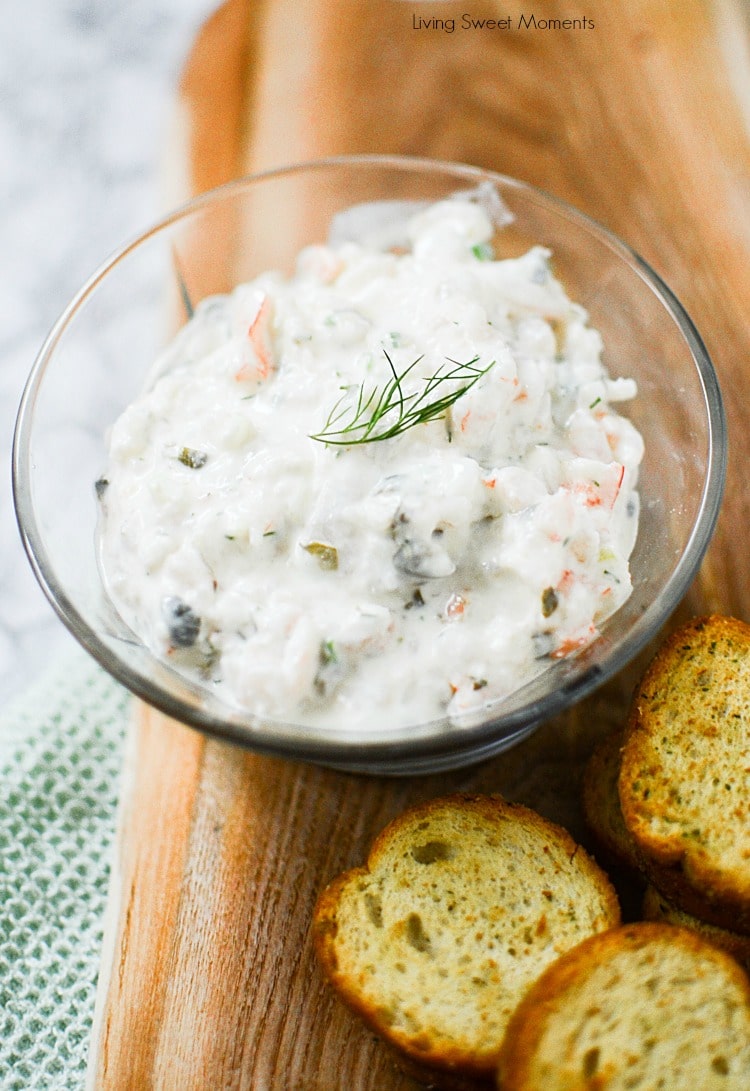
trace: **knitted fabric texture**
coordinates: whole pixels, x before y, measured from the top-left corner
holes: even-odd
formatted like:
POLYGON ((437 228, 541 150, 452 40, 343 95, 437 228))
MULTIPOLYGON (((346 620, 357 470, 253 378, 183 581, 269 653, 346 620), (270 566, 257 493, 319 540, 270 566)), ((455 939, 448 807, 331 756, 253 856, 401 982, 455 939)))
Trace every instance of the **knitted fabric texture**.
POLYGON ((128 694, 82 652, 75 649, 0 715, 0 1087, 5 1091, 80 1091, 84 1084, 94 1008, 123 743, 128 705, 128 694))

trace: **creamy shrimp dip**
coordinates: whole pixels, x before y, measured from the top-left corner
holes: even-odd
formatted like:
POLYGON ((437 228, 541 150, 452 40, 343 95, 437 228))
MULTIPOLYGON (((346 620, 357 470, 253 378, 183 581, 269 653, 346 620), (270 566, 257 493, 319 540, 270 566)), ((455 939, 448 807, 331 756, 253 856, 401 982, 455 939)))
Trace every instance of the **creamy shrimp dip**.
POLYGON ((108 468, 100 481, 102 566, 109 593, 132 629, 175 668, 201 679, 226 701, 264 717, 301 723, 388 728, 447 716, 458 723, 512 692, 555 660, 587 644, 631 592, 628 563, 638 524, 637 472, 643 449, 640 434, 613 406, 637 394, 633 380, 608 376, 601 361, 601 338, 550 271, 550 252, 538 246, 516 259, 493 259, 493 224, 483 201, 458 198, 419 208, 406 225, 407 245, 386 250, 352 241, 302 250, 291 278, 270 271, 226 296, 205 299, 158 363, 147 391, 124 412, 111 431, 108 468))

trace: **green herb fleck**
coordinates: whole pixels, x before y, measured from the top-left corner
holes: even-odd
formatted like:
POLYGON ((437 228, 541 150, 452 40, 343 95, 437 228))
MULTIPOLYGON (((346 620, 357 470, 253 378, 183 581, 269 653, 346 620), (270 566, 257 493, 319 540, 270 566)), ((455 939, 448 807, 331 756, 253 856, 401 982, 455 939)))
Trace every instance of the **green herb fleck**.
POLYGON ((559 598, 554 588, 550 586, 544 590, 541 597, 542 613, 545 618, 550 616, 557 609, 559 602, 559 598))
POLYGON ((338 550, 332 545, 316 541, 302 545, 303 549, 317 559, 322 569, 327 570, 336 570, 338 567, 338 550))
POLYGON ((414 592, 411 599, 404 604, 404 609, 411 609, 415 607, 420 607, 425 605, 425 600, 419 587, 417 587, 414 592))
POLYGON ((492 246, 487 243, 480 243, 471 247, 472 254, 480 261, 490 261, 494 259, 494 252, 492 246))
POLYGON ((419 357, 399 374, 385 348, 384 353, 393 377, 382 388, 376 387, 366 390, 364 384, 359 387, 355 406, 346 405, 346 393, 334 406, 321 432, 313 434, 309 437, 323 443, 342 446, 362 444, 392 438, 419 424, 438 419, 445 415, 449 407, 471 388, 494 364, 494 360, 485 368, 477 368, 478 356, 464 364, 448 358, 449 368, 442 367, 423 382, 423 390, 408 394, 404 393, 402 383, 423 358, 419 357), (430 400, 430 395, 444 382, 456 382, 460 384, 448 393, 430 400), (345 423, 341 423, 348 415, 352 418, 345 423), (392 423, 385 423, 389 416, 392 423))
POLYGON ((320 648, 320 661, 323 666, 338 662, 338 658, 333 640, 322 641, 320 648))
POLYGON ((184 447, 180 449, 177 457, 181 463, 192 469, 199 469, 203 467, 208 460, 208 455, 204 452, 188 447, 184 447))
POLYGON ((601 397, 597 396, 591 404, 590 402, 589 409, 593 409, 594 408, 599 404, 600 404, 602 400, 601 397))
MULTIPOLYGON (((220 657, 220 650, 214 647, 209 642, 206 648, 202 651, 202 655, 198 666, 201 673, 204 678, 210 678, 210 674, 220 657)), ((213 681, 219 681, 217 678, 213 681)))

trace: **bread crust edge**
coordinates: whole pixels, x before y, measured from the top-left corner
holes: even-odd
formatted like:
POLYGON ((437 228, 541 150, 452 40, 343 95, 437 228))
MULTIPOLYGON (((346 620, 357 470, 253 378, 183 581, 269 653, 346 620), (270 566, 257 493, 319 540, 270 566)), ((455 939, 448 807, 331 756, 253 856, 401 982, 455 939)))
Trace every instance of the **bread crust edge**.
POLYGON ((647 703, 660 682, 669 672, 677 650, 686 642, 704 638, 707 633, 742 641, 750 652, 750 625, 737 618, 715 614, 693 618, 669 635, 659 648, 635 690, 623 734, 618 789, 624 824, 636 848, 639 865, 653 885, 690 914, 717 926, 750 934, 750 899, 747 890, 725 871, 712 867, 705 852, 699 851, 677 833, 660 834, 651 829, 649 815, 655 812, 633 793, 633 785, 641 775, 649 757, 646 751, 651 734, 649 725, 647 703))

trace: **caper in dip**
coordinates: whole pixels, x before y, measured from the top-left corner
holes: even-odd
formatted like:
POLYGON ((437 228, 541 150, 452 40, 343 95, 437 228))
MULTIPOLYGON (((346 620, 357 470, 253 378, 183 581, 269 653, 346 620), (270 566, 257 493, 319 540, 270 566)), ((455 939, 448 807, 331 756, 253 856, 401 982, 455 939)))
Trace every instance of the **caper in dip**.
POLYGON ((358 242, 311 246, 300 253, 292 277, 269 272, 223 297, 206 298, 158 362, 149 388, 112 427, 101 498, 101 562, 109 593, 132 630, 175 668, 198 678, 229 703, 263 717, 300 723, 389 728, 447 717, 457 723, 506 696, 556 660, 586 645, 631 592, 628 559, 636 540, 641 436, 615 406, 637 394, 633 380, 606 373, 600 336, 552 273, 550 252, 538 246, 517 258, 497 260, 492 250, 495 230, 484 201, 466 197, 421 207, 406 225, 406 245, 388 249, 358 242))

